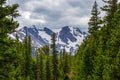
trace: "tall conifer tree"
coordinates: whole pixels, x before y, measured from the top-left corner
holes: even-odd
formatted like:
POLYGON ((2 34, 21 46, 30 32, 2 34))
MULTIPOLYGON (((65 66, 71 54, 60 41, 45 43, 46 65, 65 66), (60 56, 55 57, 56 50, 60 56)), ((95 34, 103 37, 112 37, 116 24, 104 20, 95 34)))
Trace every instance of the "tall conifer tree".
POLYGON ((52 52, 52 63, 53 71, 52 69, 53 76, 53 80, 58 80, 59 75, 58 66, 57 52, 56 49, 56 43, 54 42, 56 42, 55 38, 56 40, 56 34, 54 32, 51 37, 52 37, 51 41, 52 40, 51 48, 52 52))
POLYGON ((89 28, 88 32, 95 37, 96 35, 97 30, 100 28, 101 20, 99 16, 100 13, 98 9, 98 5, 96 1, 95 0, 91 13, 91 17, 88 24, 89 24, 89 26, 88 30, 89 28))
POLYGON ((44 51, 47 57, 46 60, 46 66, 45 67, 46 71, 45 69, 46 76, 46 80, 52 80, 51 75, 52 77, 51 72, 51 62, 50 51, 48 46, 45 46, 44 49, 44 51))
POLYGON ((104 20, 105 24, 107 24, 110 29, 112 27, 111 22, 113 17, 114 19, 114 13, 116 12, 117 8, 117 4, 118 0, 101 0, 106 3, 106 5, 100 8, 102 9, 102 10, 106 12, 107 15, 105 16, 104 20))
POLYGON ((66 51, 65 52, 65 48, 64 47, 63 54, 63 68, 64 76, 65 74, 64 80, 69 80, 69 74, 70 72, 68 60, 68 55, 66 51))
POLYGON ((14 79, 14 71, 16 68, 14 67, 14 63, 16 58, 15 57, 16 51, 14 47, 15 42, 14 44, 13 40, 9 39, 8 37, 8 33, 13 32, 15 29, 16 28, 18 27, 18 24, 15 20, 14 22, 14 17, 15 19, 18 15, 19 17, 18 10, 17 12, 18 5, 16 4, 14 4, 10 6, 11 5, 6 5, 6 0, 0 0, 0 79, 2 80, 6 80, 10 79, 8 80, 12 79, 10 80, 14 79))
POLYGON ((23 43, 24 45, 24 51, 23 55, 24 59, 23 68, 23 73, 24 79, 26 79, 30 80, 28 79, 32 80, 32 51, 31 40, 30 35, 29 37, 26 29, 26 35, 23 43))
POLYGON ((101 35, 103 39, 102 40, 104 44, 102 45, 103 47, 103 53, 101 54, 104 54, 105 58, 105 62, 104 66, 103 73, 102 73, 104 77, 104 79, 112 79, 112 76, 115 76, 113 75, 114 71, 113 69, 114 63, 114 59, 117 53, 111 51, 114 49, 113 46, 110 45, 112 45, 110 41, 110 40, 113 36, 112 35, 113 28, 114 30, 116 26, 115 23, 116 22, 113 22, 114 17, 115 19, 115 14, 118 9, 117 6, 119 5, 117 4, 118 0, 102 0, 107 4, 101 9, 106 12, 106 16, 104 18, 104 25, 101 30, 101 35))

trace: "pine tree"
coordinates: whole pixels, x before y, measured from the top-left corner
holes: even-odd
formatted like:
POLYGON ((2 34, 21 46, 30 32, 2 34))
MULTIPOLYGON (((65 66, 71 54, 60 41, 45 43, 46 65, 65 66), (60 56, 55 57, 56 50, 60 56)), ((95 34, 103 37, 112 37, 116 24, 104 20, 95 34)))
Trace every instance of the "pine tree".
POLYGON ((114 18, 114 14, 117 10, 117 4, 118 0, 101 0, 106 3, 106 5, 100 8, 102 9, 102 10, 106 12, 107 15, 105 16, 103 21, 104 23, 104 27, 102 28, 104 33, 104 38, 106 44, 107 39, 111 38, 110 37, 111 29, 114 29, 115 26, 112 24, 112 19, 114 18))
POLYGON ((96 69, 98 68, 98 64, 96 63, 97 59, 96 57, 100 56, 99 55, 96 50, 97 50, 97 47, 99 43, 98 38, 99 40, 99 35, 100 25, 102 22, 99 16, 100 12, 98 10, 98 6, 96 1, 95 0, 91 13, 92 17, 91 18, 88 24, 89 24, 89 31, 88 32, 92 35, 89 35, 87 41, 88 39, 88 41, 87 45, 89 45, 85 48, 87 52, 87 54, 85 51, 85 59, 84 57, 85 62, 84 63, 86 66, 86 73, 88 73, 89 77, 93 79, 94 80, 98 79, 96 77, 96 69), (87 68, 88 65, 90 67, 87 68), (87 47, 89 49, 86 49, 87 47))
POLYGON ((39 62, 40 58, 39 60, 39 55, 36 49, 36 62, 35 66, 36 64, 35 68, 36 67, 34 72, 35 78, 35 80, 40 80, 40 72, 39 65, 40 67, 39 62))
POLYGON ((78 63, 79 62, 80 63, 80 67, 77 66, 77 70, 79 70, 80 72, 77 71, 77 73, 74 73, 78 75, 79 74, 80 76, 78 77, 77 75, 75 78, 86 80, 93 80, 94 66, 95 58, 97 54, 96 53, 97 51, 96 50, 98 42, 98 40, 97 42, 99 36, 98 35, 99 30, 100 28, 101 20, 99 16, 100 12, 98 10, 98 6, 96 1, 95 1, 92 9, 91 14, 92 15, 90 20, 88 24, 89 24, 89 31, 87 31, 91 34, 84 40, 84 42, 79 49, 80 49, 78 52, 79 57, 81 54, 81 57, 77 59, 79 59, 78 63))
POLYGON ((64 46, 63 53, 63 68, 64 80, 69 80, 69 76, 68 78, 70 72, 69 71, 68 56, 68 55, 65 50, 65 48, 64 46))
POLYGON ((37 70, 36 73, 37 71, 37 80, 51 80, 52 79, 51 76, 51 64, 50 63, 51 59, 49 53, 49 47, 47 46, 43 46, 45 47, 39 48, 35 51, 37 51, 36 64, 37 68, 36 66, 37 70))
POLYGON ((18 27, 18 24, 15 20, 14 22, 14 17, 15 19, 18 15, 19 17, 18 10, 17 12, 18 5, 16 4, 9 6, 11 5, 6 5, 6 0, 0 0, 0 27, 1 25, 0 30, 0 65, 1 63, 0 68, 0 79, 3 80, 12 79, 10 80, 14 79, 15 74, 14 73, 14 69, 15 71, 16 67, 14 67, 14 63, 16 59, 15 57, 16 51, 14 45, 15 44, 14 41, 9 38, 8 37, 8 33, 13 32, 15 29, 16 28, 18 27))
POLYGON ((58 62, 57 55, 56 46, 55 41, 56 43, 55 37, 56 39, 56 34, 54 32, 51 37, 52 37, 51 41, 52 40, 51 48, 52 52, 52 63, 53 71, 52 69, 53 76, 53 80, 58 80, 59 75, 58 66, 58 62))
POLYGON ((44 79, 44 75, 43 70, 44 72, 43 67, 44 69, 43 62, 43 56, 42 49, 39 55, 39 64, 40 76, 40 80, 44 80, 43 77, 44 79))
POLYGON ((32 80, 32 51, 31 40, 30 36, 28 36, 27 30, 26 32, 26 36, 23 43, 24 43, 24 51, 23 58, 24 56, 23 69, 23 73, 24 79, 27 79, 30 80, 28 79, 32 80))
POLYGON ((75 80, 87 80, 86 77, 86 73, 84 69, 84 65, 85 67, 84 62, 84 50, 87 44, 87 42, 85 39, 84 41, 79 48, 77 53, 75 55, 73 61, 74 59, 73 68, 73 74, 72 79, 75 80))
POLYGON ((105 8, 105 5, 102 9, 105 11, 106 11, 107 14, 104 18, 105 24, 102 28, 101 30, 101 34, 103 38, 103 44, 104 42, 103 47, 103 53, 105 57, 105 62, 103 71, 102 75, 103 74, 104 79, 116 79, 112 77, 114 77, 114 72, 115 74, 114 70, 115 72, 114 65, 114 60, 116 56, 117 52, 116 54, 116 51, 114 51, 115 47, 114 49, 115 46, 111 46, 114 44, 111 43, 111 38, 112 39, 113 42, 114 40, 112 38, 113 38, 112 34, 114 29, 117 27, 116 24, 116 23, 113 19, 115 18, 115 14, 118 9, 117 6, 118 5, 117 2, 119 0, 111 0, 104 2, 108 4, 108 6, 107 4, 105 8))
MULTIPOLYGON (((78 52, 75 56, 75 65, 74 70, 73 68, 74 74, 73 79, 78 80, 119 80, 120 76, 119 70, 120 62, 119 57, 120 59, 120 42, 119 35, 120 37, 119 31, 120 25, 120 21, 119 16, 120 18, 119 4, 117 4, 117 0, 103 0, 104 2, 108 4, 109 5, 105 5, 102 9, 106 11, 107 13, 104 18, 104 25, 99 29, 98 27, 96 31, 92 30, 90 31, 92 32, 83 43, 79 48, 78 52), (95 36, 92 35, 95 34, 95 36)), ((89 30, 91 29, 90 27, 89 30)), ((92 26, 94 26, 93 24, 92 26)))
POLYGON ((100 8, 104 11, 105 11, 107 15, 105 16, 104 20, 105 24, 108 24, 109 28, 113 27, 111 25, 112 18, 114 18, 114 13, 116 12, 117 8, 117 4, 118 0, 101 0, 106 3, 106 5, 100 8))
POLYGON ((99 34, 98 43, 97 45, 96 43, 96 49, 95 47, 96 54, 95 52, 96 56, 94 57, 93 66, 93 72, 92 77, 93 75, 93 80, 104 80, 103 73, 105 63, 106 57, 103 51, 103 43, 104 45, 103 41, 103 37, 100 35, 99 34))
POLYGON ((50 51, 48 46, 46 46, 44 47, 44 51, 45 53, 47 58, 46 59, 46 64, 45 68, 46 70, 45 69, 46 75, 46 80, 52 80, 51 75, 52 77, 51 72, 51 62, 50 51))
POLYGON ((59 79, 62 80, 63 80, 65 75, 63 71, 63 63, 64 65, 63 60, 64 62, 63 57, 63 51, 60 51, 59 53, 58 64, 59 62, 58 68, 59 66, 59 72, 60 76, 59 79))
POLYGON ((20 79, 22 78, 21 71, 22 73, 22 68, 21 70, 23 58, 21 57, 23 57, 22 54, 23 53, 22 50, 22 44, 19 40, 18 34, 16 34, 15 46, 14 46, 16 50, 16 55, 15 53, 16 59, 14 65, 16 69, 15 72, 16 72, 15 75, 15 79, 19 80, 20 79))
POLYGON ((89 24, 89 29, 88 27, 89 31, 88 32, 95 37, 96 37, 96 33, 99 29, 100 28, 101 20, 99 16, 100 12, 98 10, 98 5, 96 1, 95 1, 92 9, 91 14, 92 15, 88 24, 89 24))
POLYGON ((46 80, 52 80, 51 77, 51 68, 50 66, 51 62, 50 64, 50 59, 48 55, 46 62, 46 80))
MULTIPOLYGON (((111 29, 111 37, 107 42, 107 52, 109 53, 107 53, 109 57, 109 59, 108 63, 110 66, 110 72, 109 70, 110 74, 109 72, 110 79, 112 79, 116 80, 120 78, 120 76, 118 75, 120 75, 118 71, 119 69, 118 70, 119 65, 118 67, 119 61, 117 63, 116 59, 118 58, 119 53, 120 41, 119 43, 120 38, 117 36, 120 36, 119 32, 120 26, 120 22, 119 24, 120 20, 119 18, 120 16, 120 11, 119 10, 120 7, 118 7, 118 10, 115 12, 114 17, 112 21, 112 25, 114 26, 114 29, 111 29)), ((118 6, 120 5, 119 3, 118 6)))

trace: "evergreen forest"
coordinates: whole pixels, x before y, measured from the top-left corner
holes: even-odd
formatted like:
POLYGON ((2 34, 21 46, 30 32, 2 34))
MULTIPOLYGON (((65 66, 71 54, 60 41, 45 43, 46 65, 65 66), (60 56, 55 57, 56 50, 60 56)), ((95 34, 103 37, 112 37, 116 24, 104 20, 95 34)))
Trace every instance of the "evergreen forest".
POLYGON ((93 6, 91 9, 91 15, 90 19, 88 23, 89 28, 88 29, 88 36, 84 39, 77 52, 72 55, 71 53, 67 53, 65 49, 61 51, 57 51, 56 48, 56 41, 55 39, 56 35, 54 32, 51 36, 51 41, 52 43, 50 47, 46 46, 38 48, 35 49, 35 52, 36 56, 33 56, 33 54, 31 42, 31 37, 27 34, 27 30, 26 32, 26 36, 23 42, 19 41, 19 38, 16 31, 16 39, 15 40, 11 39, 8 35, 9 34, 17 30, 15 29, 19 27, 19 23, 15 19, 20 16, 20 15, 17 8, 20 6, 18 4, 8 5, 6 3, 7 0, 0 0, 0 80, 120 80, 120 27, 120 3, 116 0, 101 0, 106 4, 100 8, 96 0, 93 4, 93 6), (104 13, 104 16, 101 16, 101 13, 104 13))

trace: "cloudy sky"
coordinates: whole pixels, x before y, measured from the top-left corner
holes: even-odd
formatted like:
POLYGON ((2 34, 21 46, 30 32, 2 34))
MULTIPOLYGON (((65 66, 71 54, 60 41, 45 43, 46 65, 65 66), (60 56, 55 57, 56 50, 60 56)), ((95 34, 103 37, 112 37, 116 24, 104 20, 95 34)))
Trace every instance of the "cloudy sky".
MULTIPOLYGON (((35 25, 41 27, 57 28, 62 27, 67 25, 72 26, 79 26, 81 29, 86 30, 88 26, 87 24, 89 19, 92 6, 93 6, 94 0, 9 0, 8 3, 9 4, 18 3, 19 5, 19 12, 21 16, 18 18, 17 19, 19 22, 21 27, 26 26, 30 26, 35 25)), ((101 0, 97 0, 98 4, 101 5, 102 5, 102 4, 101 0)))

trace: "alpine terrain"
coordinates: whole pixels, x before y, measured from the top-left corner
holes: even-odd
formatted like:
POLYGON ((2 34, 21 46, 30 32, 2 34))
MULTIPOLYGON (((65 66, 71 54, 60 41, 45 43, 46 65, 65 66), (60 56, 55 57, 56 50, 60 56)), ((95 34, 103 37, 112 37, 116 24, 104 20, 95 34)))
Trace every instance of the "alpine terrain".
POLYGON ((27 34, 31 36, 32 42, 33 49, 34 48, 42 47, 46 45, 50 46, 51 42, 51 34, 56 33, 56 42, 57 50, 60 51, 64 49, 64 47, 67 52, 75 53, 73 52, 77 51, 78 47, 83 40, 84 38, 87 34, 86 32, 82 32, 78 27, 73 27, 67 26, 57 29, 50 29, 46 27, 45 27, 42 29, 39 28, 34 26, 33 27, 29 27, 25 26, 25 27, 19 29, 15 32, 9 35, 11 38, 15 39, 16 33, 18 36, 20 41, 24 41, 23 40, 26 34, 26 30, 27 32, 27 34))

